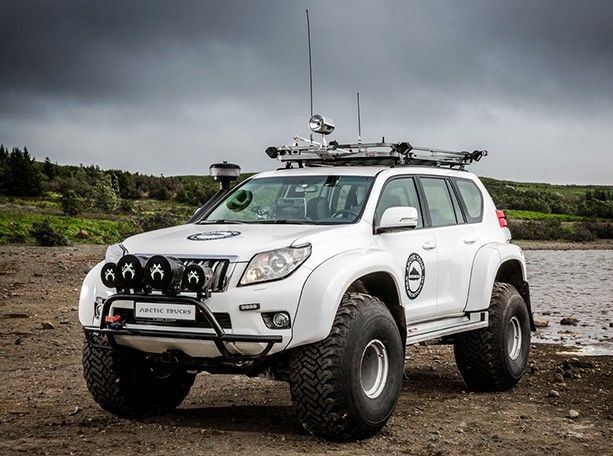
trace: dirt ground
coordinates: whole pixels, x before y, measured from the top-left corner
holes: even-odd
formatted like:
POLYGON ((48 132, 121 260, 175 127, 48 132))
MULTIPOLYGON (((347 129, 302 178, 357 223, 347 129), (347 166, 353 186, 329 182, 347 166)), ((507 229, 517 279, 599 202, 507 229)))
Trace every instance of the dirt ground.
POLYGON ((3 350, 0 359, 0 454, 52 455, 85 454, 173 455, 178 454, 400 454, 433 455, 495 454, 524 455, 538 454, 595 455, 612 454, 613 442, 613 357, 576 358, 571 354, 563 354, 560 347, 537 345, 532 347, 530 371, 513 391, 494 394, 468 394, 457 371, 449 347, 412 346, 408 351, 405 382, 395 414, 381 433, 368 441, 346 444, 328 443, 305 433, 292 413, 289 391, 285 384, 268 380, 229 376, 200 375, 189 396, 176 412, 168 416, 131 421, 117 418, 101 410, 90 397, 81 374, 81 352, 82 336, 77 317, 77 305, 80 283, 85 273, 103 254, 103 248, 96 246, 56 248, 17 247, 0 247, 0 342, 3 350), (579 413, 575 419, 568 416, 571 408, 579 413))

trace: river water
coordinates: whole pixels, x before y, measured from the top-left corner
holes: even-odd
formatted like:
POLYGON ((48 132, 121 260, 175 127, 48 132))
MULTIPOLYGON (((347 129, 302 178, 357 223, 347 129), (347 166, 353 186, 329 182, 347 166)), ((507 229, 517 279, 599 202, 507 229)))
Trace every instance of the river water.
POLYGON ((537 328, 537 333, 533 335, 533 342, 555 343, 578 348, 581 353, 595 355, 613 355, 613 327, 608 327, 613 320, 613 250, 570 250, 566 251, 544 250, 525 251, 531 292, 532 308, 536 320, 549 320, 549 326, 545 328, 537 328), (578 321, 577 326, 560 326, 561 318, 575 316, 578 321))

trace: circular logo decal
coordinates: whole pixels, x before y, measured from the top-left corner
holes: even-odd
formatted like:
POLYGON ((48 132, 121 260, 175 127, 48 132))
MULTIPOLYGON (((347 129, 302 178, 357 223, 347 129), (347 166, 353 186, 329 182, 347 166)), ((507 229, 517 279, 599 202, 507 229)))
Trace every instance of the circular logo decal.
POLYGON ((242 233, 236 231, 212 231, 208 232, 203 232, 194 234, 187 237, 188 240, 200 241, 215 240, 228 238, 232 237, 237 236, 242 233))
POLYGON ((407 295, 410 299, 414 299, 418 297, 422 290, 425 278, 425 266, 421 257, 417 253, 412 253, 408 258, 405 271, 405 286, 407 295))

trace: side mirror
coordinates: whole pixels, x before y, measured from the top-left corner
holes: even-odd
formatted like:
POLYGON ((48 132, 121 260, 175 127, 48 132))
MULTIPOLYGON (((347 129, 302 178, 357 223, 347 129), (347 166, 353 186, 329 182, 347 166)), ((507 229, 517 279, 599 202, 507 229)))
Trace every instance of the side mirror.
POLYGON ((412 207, 402 207, 392 207, 385 210, 380 221, 379 226, 375 227, 375 233, 379 233, 386 232, 413 229, 417 227, 418 221, 418 212, 416 208, 412 207))

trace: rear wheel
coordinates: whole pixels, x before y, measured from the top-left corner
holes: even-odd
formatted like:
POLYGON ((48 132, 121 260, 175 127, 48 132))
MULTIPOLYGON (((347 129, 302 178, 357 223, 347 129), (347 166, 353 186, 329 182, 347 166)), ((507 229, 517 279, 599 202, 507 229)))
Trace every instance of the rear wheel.
POLYGON ((176 408, 184 400, 194 382, 195 376, 173 366, 160 366, 147 359, 144 355, 118 353, 103 345, 103 339, 96 336, 85 339, 83 354, 83 371, 87 386, 95 401, 104 409, 119 416, 133 417, 168 413, 176 408))
POLYGON ((456 363, 465 382, 471 389, 484 391, 505 390, 514 386, 520 379, 527 365, 530 345, 530 324, 528 310, 526 304, 515 288, 510 284, 495 282, 489 309, 489 324, 487 328, 460 334, 455 341, 454 348, 456 363))
POLYGON ((322 341, 295 349, 290 356, 290 384, 292 397, 298 417, 306 429, 314 434, 333 440, 356 440, 368 438, 378 432, 385 424, 392 414, 400 393, 404 364, 404 350, 398 327, 386 306, 378 299, 369 295, 357 293, 349 293, 344 296, 336 316, 330 335, 322 341))

